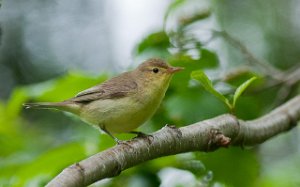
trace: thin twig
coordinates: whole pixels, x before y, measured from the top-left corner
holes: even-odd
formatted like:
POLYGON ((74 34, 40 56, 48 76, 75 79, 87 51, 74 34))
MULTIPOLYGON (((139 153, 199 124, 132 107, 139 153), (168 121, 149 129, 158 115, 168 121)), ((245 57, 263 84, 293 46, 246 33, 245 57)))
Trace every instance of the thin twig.
POLYGON ((282 72, 276 68, 271 65, 267 62, 260 60, 253 55, 250 51, 242 42, 237 39, 233 37, 225 31, 215 31, 214 29, 213 33, 218 36, 218 35, 223 37, 226 40, 232 45, 238 49, 239 49, 246 59, 249 64, 257 66, 263 71, 263 73, 277 80, 281 80, 283 77, 282 72))

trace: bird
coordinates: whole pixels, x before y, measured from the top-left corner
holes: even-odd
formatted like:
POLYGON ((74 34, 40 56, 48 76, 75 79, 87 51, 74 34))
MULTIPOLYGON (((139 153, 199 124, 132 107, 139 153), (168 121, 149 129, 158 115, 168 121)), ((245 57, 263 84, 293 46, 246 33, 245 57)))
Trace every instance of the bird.
POLYGON ((115 137, 115 134, 122 133, 135 133, 139 134, 141 133, 134 130, 154 115, 163 99, 168 88, 173 75, 183 69, 182 67, 173 67, 171 66, 163 60, 158 58, 152 58, 143 62, 135 69, 131 71, 125 72, 102 83, 80 92, 75 97, 59 102, 46 102, 24 103, 25 108, 50 109, 55 109, 71 113, 76 115, 87 123, 97 128, 99 128, 115 140, 118 144, 122 141, 115 137))

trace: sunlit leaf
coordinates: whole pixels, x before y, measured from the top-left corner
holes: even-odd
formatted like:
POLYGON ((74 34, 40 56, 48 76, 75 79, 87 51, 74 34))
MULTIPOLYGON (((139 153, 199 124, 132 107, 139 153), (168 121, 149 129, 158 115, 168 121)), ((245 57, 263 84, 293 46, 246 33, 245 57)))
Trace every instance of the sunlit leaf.
POLYGON ((258 78, 255 77, 253 77, 251 78, 239 86, 236 90, 234 94, 233 101, 233 108, 234 108, 236 103, 238 99, 241 95, 246 89, 248 87, 249 87, 252 82, 258 78))
POLYGON ((213 87, 212 83, 203 71, 199 70, 195 71, 194 70, 191 74, 191 77, 196 80, 200 82, 201 84, 205 89, 216 97, 223 102, 231 109, 232 107, 227 98, 220 93, 213 87))

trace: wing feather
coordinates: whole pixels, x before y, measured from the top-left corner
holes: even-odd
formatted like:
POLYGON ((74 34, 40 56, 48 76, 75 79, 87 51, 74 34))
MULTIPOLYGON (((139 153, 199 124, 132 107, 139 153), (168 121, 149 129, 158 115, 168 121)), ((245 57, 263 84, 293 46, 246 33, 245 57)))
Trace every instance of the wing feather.
POLYGON ((74 98, 73 98, 69 100, 74 102, 81 103, 85 103, 94 101, 100 99, 108 99, 119 98, 124 97, 130 95, 128 94, 136 93, 138 85, 137 84, 132 77, 129 71, 120 75, 102 83, 102 84, 92 87, 81 92, 77 94, 74 98))

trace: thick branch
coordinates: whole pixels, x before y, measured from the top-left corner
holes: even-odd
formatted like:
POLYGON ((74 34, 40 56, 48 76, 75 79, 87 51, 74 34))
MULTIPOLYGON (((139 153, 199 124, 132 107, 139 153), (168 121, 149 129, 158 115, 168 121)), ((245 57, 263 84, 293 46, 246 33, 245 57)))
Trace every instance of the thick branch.
POLYGON ((65 169, 56 177, 48 183, 47 187, 73 187, 86 186, 102 179, 115 176, 125 169, 132 167, 145 161, 164 156, 193 151, 211 151, 223 146, 234 145, 254 145, 259 144, 267 140, 276 135, 289 130, 295 126, 300 119, 300 95, 296 97, 264 116, 255 120, 247 121, 240 120, 231 115, 227 114, 223 115, 187 126, 178 129, 171 126, 166 126, 150 136, 142 138, 138 138, 131 140, 124 144, 121 144, 99 153, 77 163, 65 169))

